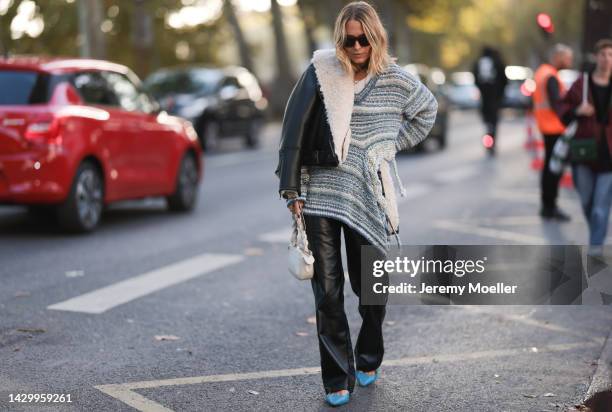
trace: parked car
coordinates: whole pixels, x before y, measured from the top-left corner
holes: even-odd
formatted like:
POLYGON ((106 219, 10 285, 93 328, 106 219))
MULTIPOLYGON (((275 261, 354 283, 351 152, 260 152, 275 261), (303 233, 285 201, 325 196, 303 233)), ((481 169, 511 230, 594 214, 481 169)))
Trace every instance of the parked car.
POLYGON ((170 113, 184 118, 192 122, 199 137, 202 147, 206 150, 215 145, 219 138, 239 135, 244 136, 247 147, 254 147, 258 144, 259 132, 263 122, 267 102, 255 76, 246 69, 237 66, 223 68, 197 67, 162 69, 150 75, 144 83, 148 91, 161 102, 162 106, 170 113))
POLYGON ((531 93, 528 92, 532 86, 533 72, 530 68, 522 66, 514 66, 506 66, 505 73, 508 82, 504 91, 504 96, 502 102, 502 107, 509 108, 520 109, 524 110, 531 107, 531 93))
POLYGON ((415 148, 418 150, 423 149, 425 144, 429 144, 428 140, 432 139, 437 142, 437 148, 442 149, 446 146, 446 139, 448 119, 448 100, 446 96, 443 92, 443 88, 445 81, 444 73, 439 68, 430 68, 423 64, 410 64, 403 67, 405 70, 419 78, 428 88, 434 95, 438 103, 438 110, 435 122, 430 133, 430 138, 425 140, 415 148))
POLYGON ((474 75, 470 72, 455 72, 450 75, 450 83, 447 87, 447 94, 450 104, 455 108, 462 110, 466 110, 477 109, 480 104, 480 92, 475 83, 474 75))
POLYGON ((0 60, 0 188, 0 203, 26 205, 33 211, 45 208, 55 213, 62 227, 75 232, 92 231, 99 223, 104 206, 114 201, 164 195, 171 210, 188 211, 194 207, 202 172, 201 149, 191 123, 161 111, 156 101, 142 91, 139 79, 127 67, 105 61, 80 59, 49 59, 25 57, 12 57, 0 60))

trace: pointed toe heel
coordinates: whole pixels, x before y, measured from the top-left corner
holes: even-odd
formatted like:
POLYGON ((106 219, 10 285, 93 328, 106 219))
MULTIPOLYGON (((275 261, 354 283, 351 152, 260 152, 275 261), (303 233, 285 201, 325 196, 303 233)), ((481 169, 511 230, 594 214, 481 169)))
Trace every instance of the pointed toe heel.
POLYGON ((379 375, 379 369, 376 369, 375 373, 371 375, 364 373, 366 372, 358 371, 356 373, 356 377, 359 385, 363 387, 369 386, 370 385, 378 379, 379 375))
POLYGON ((350 393, 341 394, 337 393, 328 393, 325 398, 327 403, 332 406, 338 406, 343 405, 349 402, 350 397, 350 393))

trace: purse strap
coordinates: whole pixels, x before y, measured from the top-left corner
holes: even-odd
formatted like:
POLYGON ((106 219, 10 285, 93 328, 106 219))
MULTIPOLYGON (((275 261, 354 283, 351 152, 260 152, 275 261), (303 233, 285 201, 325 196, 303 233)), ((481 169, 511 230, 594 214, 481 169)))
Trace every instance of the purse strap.
POLYGON ((294 231, 292 236, 292 240, 298 247, 302 249, 304 253, 311 255, 312 253, 309 248, 309 245, 306 233, 306 228, 305 221, 303 216, 300 212, 300 218, 298 219, 294 213, 293 218, 295 226, 294 227, 294 231))

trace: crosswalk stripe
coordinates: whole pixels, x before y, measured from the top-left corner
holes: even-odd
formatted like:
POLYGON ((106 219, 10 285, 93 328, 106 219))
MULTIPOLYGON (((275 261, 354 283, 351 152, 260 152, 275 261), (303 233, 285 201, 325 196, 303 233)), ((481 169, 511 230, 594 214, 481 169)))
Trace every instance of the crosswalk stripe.
POLYGON ((434 227, 466 234, 494 238, 500 240, 509 241, 531 245, 543 245, 550 244, 548 240, 540 236, 536 236, 491 228, 481 227, 477 225, 450 221, 441 220, 433 222, 434 227))
POLYGON ((95 314, 99 314, 120 305, 160 290, 197 277, 212 272, 221 268, 239 262, 245 258, 241 255, 219 254, 206 253, 159 268, 151 271, 61 302, 48 306, 47 309, 95 314))
POLYGON ((434 188, 430 185, 426 184, 415 183, 406 186, 405 196, 401 197, 402 196, 397 196, 397 203, 400 204, 428 193, 434 188))
MULTIPOLYGON (((158 403, 139 394, 134 390, 162 388, 160 387, 191 385, 249 380, 253 380, 312 375, 320 373, 320 367, 302 367, 291 369, 269 370, 252 372, 176 378, 115 384, 98 385, 93 387, 116 399, 125 403, 142 412, 171 412, 172 410, 165 407, 158 403)), ((543 353, 555 353, 580 349, 601 347, 602 342, 579 341, 578 342, 554 344, 538 347, 536 352, 532 347, 520 347, 479 351, 473 352, 451 353, 398 358, 383 361, 382 366, 387 367, 422 365, 429 365, 442 362, 446 363, 484 360, 505 357, 528 356, 532 357, 539 356, 543 353)))
POLYGON ((457 181, 463 180, 478 174, 478 169, 473 166, 464 166, 438 173, 434 175, 434 179, 441 182, 446 183, 459 182, 457 181))
POLYGON ((260 241, 271 243, 289 243, 290 237, 291 237, 292 229, 291 225, 288 223, 286 228, 280 229, 275 231, 262 234, 258 237, 260 241))

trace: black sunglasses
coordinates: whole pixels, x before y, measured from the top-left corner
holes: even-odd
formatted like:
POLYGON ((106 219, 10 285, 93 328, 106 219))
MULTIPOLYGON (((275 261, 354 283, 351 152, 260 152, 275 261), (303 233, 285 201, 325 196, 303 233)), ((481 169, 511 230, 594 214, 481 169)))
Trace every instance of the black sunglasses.
POLYGON ((344 47, 354 47, 356 42, 358 41, 361 47, 366 47, 370 45, 370 44, 365 34, 363 34, 357 37, 349 35, 347 35, 344 43, 344 47))

